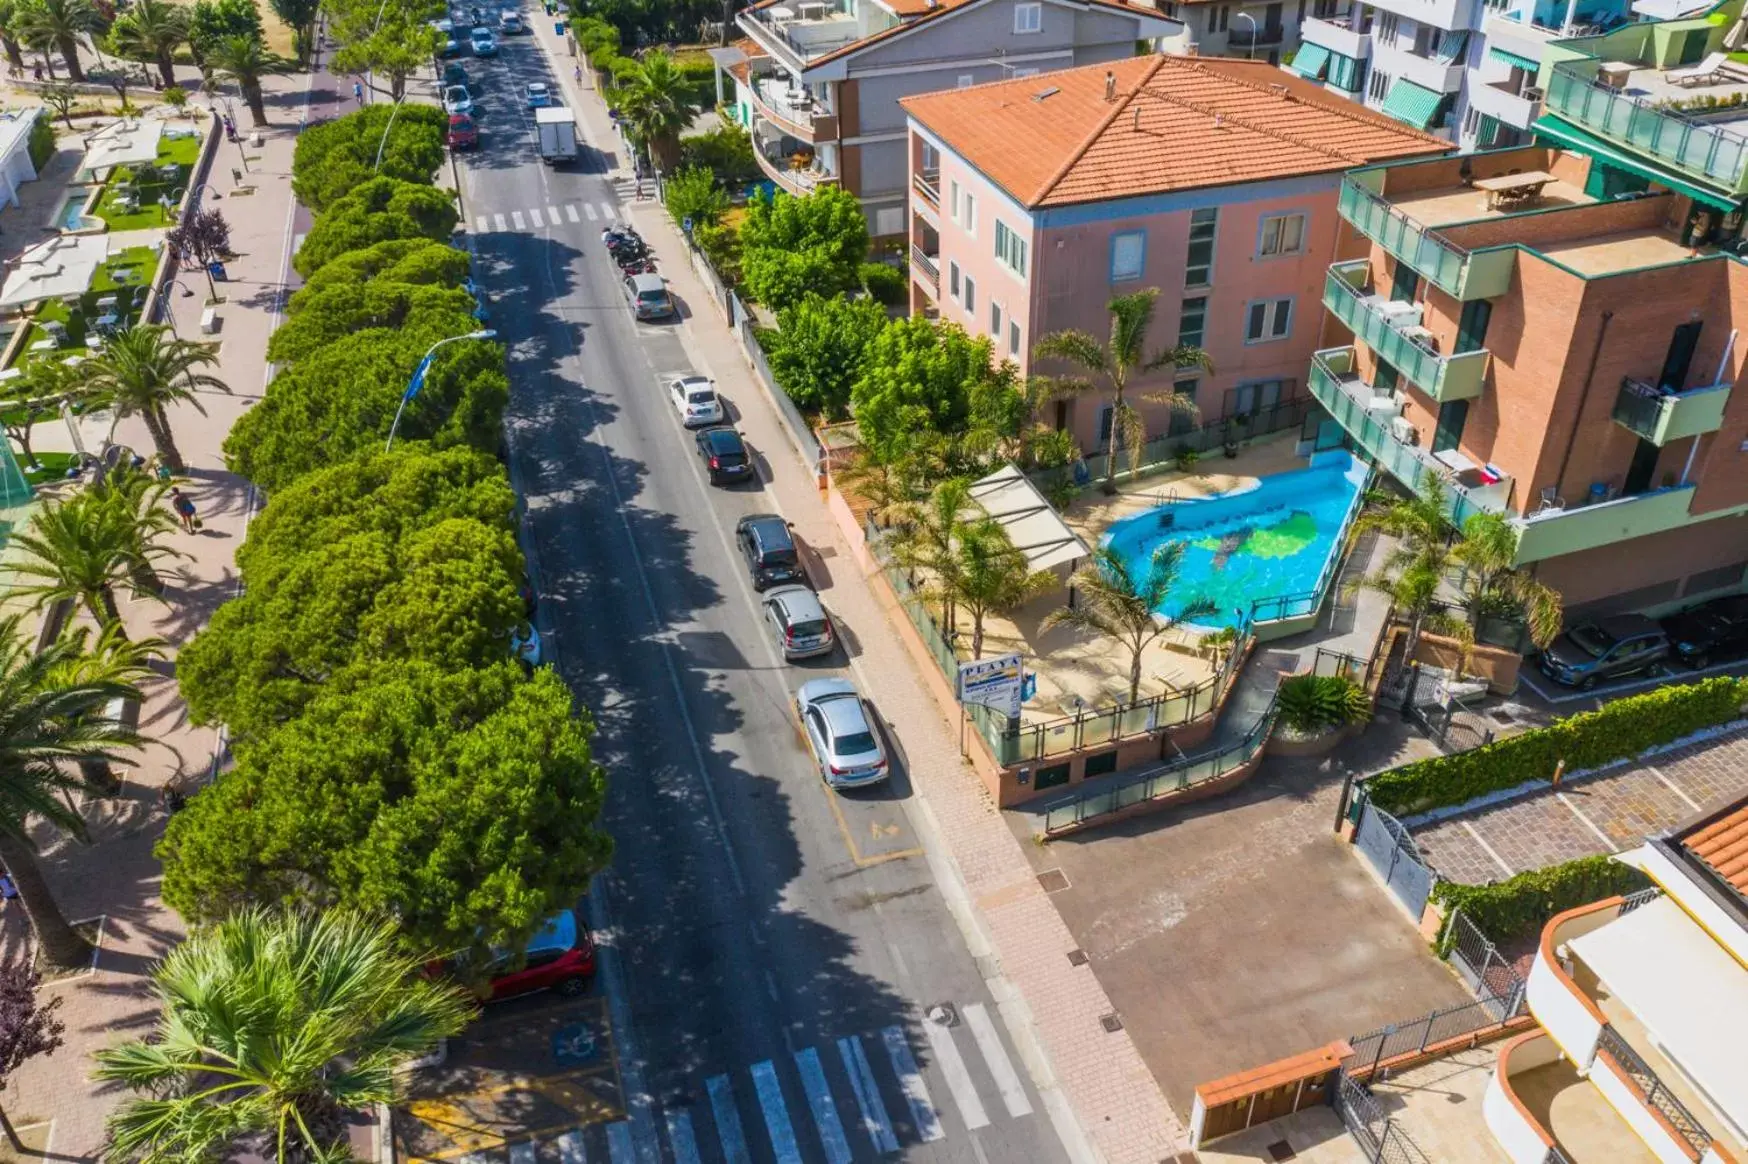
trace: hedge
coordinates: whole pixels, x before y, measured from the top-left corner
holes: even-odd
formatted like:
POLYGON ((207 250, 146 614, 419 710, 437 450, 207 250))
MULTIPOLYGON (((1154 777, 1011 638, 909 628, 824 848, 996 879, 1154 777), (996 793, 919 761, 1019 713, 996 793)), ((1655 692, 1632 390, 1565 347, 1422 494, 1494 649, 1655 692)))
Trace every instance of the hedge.
POLYGON ((56 152, 56 132, 52 122, 46 111, 39 113, 30 130, 27 147, 33 165, 40 173, 56 152))
MULTIPOLYGON (((1459 908, 1491 941, 1503 946, 1538 933, 1552 917, 1566 910, 1618 895, 1625 895, 1649 887, 1651 882, 1640 870, 1605 856, 1592 856, 1518 874, 1505 881, 1483 887, 1439 881, 1431 896, 1445 908, 1447 919, 1459 908)), ((1442 943, 1448 944, 1448 921, 1442 943)))
POLYGON ((1456 805, 1531 781, 1549 781, 1563 758, 1567 772, 1592 769, 1740 717, 1748 689, 1748 680, 1724 676, 1685 685, 1664 687, 1609 703, 1601 708, 1465 752, 1423 760, 1377 774, 1364 782, 1371 803, 1395 816, 1456 805))

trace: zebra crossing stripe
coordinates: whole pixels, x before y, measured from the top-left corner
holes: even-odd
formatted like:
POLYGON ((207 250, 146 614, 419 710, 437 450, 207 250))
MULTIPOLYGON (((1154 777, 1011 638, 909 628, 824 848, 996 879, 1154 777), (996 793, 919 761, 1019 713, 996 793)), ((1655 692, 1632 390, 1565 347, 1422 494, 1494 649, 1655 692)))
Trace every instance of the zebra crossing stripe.
POLYGON ((547 212, 552 224, 556 226, 561 222, 559 211, 556 206, 547 206, 547 212))
POLYGON ((525 1141, 509 1146, 509 1156, 510 1164, 535 1164, 535 1145, 531 1142, 525 1141))
POLYGON ((934 1056, 935 1065, 945 1077, 951 1094, 967 1127, 973 1129, 987 1126, 990 1121, 978 1095, 969 1073, 948 1028, 926 1020, 922 1025, 934 1056))
POLYGON ((666 1111, 665 1116, 670 1147, 677 1164, 701 1164, 701 1158, 698 1151, 688 1111, 666 1111))
POLYGON ((727 1164, 750 1164, 751 1160, 744 1137, 730 1082, 727 1075, 718 1075, 709 1078, 706 1084, 710 1099, 712 1112, 727 1164))
POLYGON ((779 1080, 773 1062, 766 1060, 751 1066, 751 1072, 772 1145, 777 1164, 802 1164, 802 1160, 781 1092, 779 1080))
POLYGON ((1032 1109, 1024 1088, 1001 1042, 992 1020, 983 1004, 977 1003, 964 1006, 964 1013, 974 1037, 993 1076, 1009 1116, 1016 1118, 1030 1114, 1032 1109))
POLYGON ((584 210, 589 221, 596 221, 598 216, 595 208, 593 204, 584 204, 584 210))
POLYGON ((526 229, 526 224, 522 214, 518 211, 511 211, 511 217, 512 223, 517 230, 521 230, 526 229))
POLYGON ((863 1128, 880 1154, 896 1152, 899 1146, 858 1035, 837 1039, 839 1054, 857 1100, 863 1128))
POLYGON ((629 1121, 619 1121, 606 1127, 609 1161, 613 1164, 635 1164, 636 1155, 629 1121))
POLYGON ((489 228, 489 219, 482 214, 477 217, 476 224, 476 230, 481 233, 486 232, 489 228))
POLYGON ((502 214, 495 214, 493 217, 494 226, 496 231, 501 233, 507 231, 507 226, 505 218, 502 214))
POLYGON ((564 209, 569 222, 577 224, 580 220, 575 204, 567 204, 564 209))
POLYGON ((557 1142, 561 1164, 587 1164, 583 1137, 581 1130, 573 1130, 560 1137, 557 1142))
POLYGON ((615 211, 613 204, 609 202, 604 202, 601 204, 603 216, 611 220, 614 217, 615 211))
POLYGON ((532 221, 532 225, 537 228, 541 228, 545 225, 540 208, 531 208, 529 212, 532 221))
POLYGON ((882 1038, 894 1071, 899 1080, 920 1138, 925 1142, 943 1139, 945 1133, 903 1032, 899 1026, 890 1026, 882 1030, 882 1038))
POLYGON ((794 1053, 794 1058, 813 1117, 829 1164, 851 1164, 851 1156, 846 1137, 817 1052, 810 1046, 794 1053))

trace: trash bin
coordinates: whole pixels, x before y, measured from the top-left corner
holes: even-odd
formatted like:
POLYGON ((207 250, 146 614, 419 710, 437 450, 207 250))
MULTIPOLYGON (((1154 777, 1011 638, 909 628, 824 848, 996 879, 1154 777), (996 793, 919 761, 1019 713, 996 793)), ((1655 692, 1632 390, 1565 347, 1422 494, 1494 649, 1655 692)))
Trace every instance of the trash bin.
POLYGON ((214 260, 208 264, 208 272, 212 279, 217 282, 228 281, 228 276, 226 268, 222 261, 214 260))

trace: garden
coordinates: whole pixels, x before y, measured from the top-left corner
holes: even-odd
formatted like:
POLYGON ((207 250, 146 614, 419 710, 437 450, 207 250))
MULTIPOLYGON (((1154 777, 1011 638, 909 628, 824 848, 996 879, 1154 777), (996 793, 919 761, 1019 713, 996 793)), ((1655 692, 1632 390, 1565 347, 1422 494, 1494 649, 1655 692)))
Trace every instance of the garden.
POLYGON ((12 367, 20 367, 38 359, 54 359, 60 349, 71 348, 82 352, 87 346, 87 336, 95 337, 100 322, 107 330, 120 330, 136 323, 144 306, 158 258, 157 248, 143 245, 117 251, 98 265, 87 290, 75 300, 45 300, 34 312, 12 367), (55 340, 56 347, 39 346, 51 338, 50 331, 58 331, 65 338, 55 340))
POLYGON ((155 163, 115 167, 106 178, 94 212, 113 232, 170 227, 173 223, 202 148, 202 138, 197 134, 164 137, 159 144, 155 163))

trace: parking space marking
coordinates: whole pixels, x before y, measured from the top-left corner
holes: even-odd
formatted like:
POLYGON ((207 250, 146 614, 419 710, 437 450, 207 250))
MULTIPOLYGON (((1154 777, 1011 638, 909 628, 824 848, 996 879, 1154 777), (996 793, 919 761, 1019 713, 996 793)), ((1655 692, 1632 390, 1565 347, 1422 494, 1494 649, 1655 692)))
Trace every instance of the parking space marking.
POLYGON ((807 1100, 829 1164, 851 1164, 851 1156, 847 1140, 818 1055, 814 1048, 808 1047, 794 1053, 794 1058, 807 1100))
POLYGON ((727 1164, 750 1164, 751 1159, 746 1144, 734 1098, 731 1084, 727 1074, 711 1076, 706 1083, 712 1111, 727 1164))
POLYGON ((1617 848, 1616 842, 1612 839, 1580 810, 1564 792, 1557 792, 1554 797, 1570 811, 1599 838, 1605 847, 1605 852, 1614 852, 1617 848))
POLYGON ((1653 765, 1646 764, 1641 767, 1647 771, 1668 788, 1688 806, 1692 811, 1697 812, 1701 811, 1701 805, 1697 802, 1653 765))
POLYGON ((884 1154, 897 1152, 899 1145, 858 1035, 837 1039, 839 1053, 855 1094, 865 1130, 879 1153, 884 1154))
POLYGON ((994 1080, 1009 1115, 1016 1118, 1030 1114, 1032 1108, 1023 1086, 1000 1040, 994 1025, 982 1003, 974 1003, 964 1007, 963 1012, 994 1080))
POLYGON ((780 1083, 773 1063, 767 1060, 751 1066, 751 1072, 777 1164, 803 1164, 792 1126, 782 1097, 780 1083))
POLYGON ((943 1139, 946 1135, 902 1029, 896 1025, 883 1028, 882 1036, 892 1067, 899 1080, 919 1136, 925 1142, 943 1139))
MULTIPOLYGON (((823 792, 851 861, 859 870, 894 861, 923 855, 924 850, 918 846, 890 852, 865 855, 857 845, 841 805, 839 795, 821 780, 819 785, 823 792)), ((788 706, 790 724, 796 733, 811 764, 813 755, 793 701, 788 706)))
POLYGON ((1507 878, 1514 876, 1516 872, 1514 868, 1501 857, 1485 840, 1471 822, 1465 820, 1461 822, 1463 829, 1490 858, 1503 870, 1507 878))

